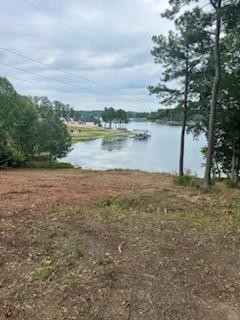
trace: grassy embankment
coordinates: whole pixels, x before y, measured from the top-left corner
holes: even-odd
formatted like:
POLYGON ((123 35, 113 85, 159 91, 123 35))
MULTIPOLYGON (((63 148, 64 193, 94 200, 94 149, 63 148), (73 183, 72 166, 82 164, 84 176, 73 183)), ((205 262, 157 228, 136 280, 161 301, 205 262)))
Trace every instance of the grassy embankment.
POLYGON ((208 193, 198 188, 180 187, 174 184, 171 176, 130 171, 91 172, 90 171, 70 170, 18 170, 2 172, 0 183, 0 217, 1 221, 0 302, 0 320, 76 319, 97 320, 119 319, 158 320, 204 320, 238 320, 240 315, 240 263, 239 259, 240 241, 240 189, 230 189, 218 182, 208 193))
POLYGON ((128 131, 114 130, 106 129, 99 127, 76 126, 68 126, 69 130, 72 137, 72 142, 75 143, 80 141, 84 141, 93 140, 99 138, 109 138, 126 137, 132 134, 128 131), (70 131, 72 130, 73 132, 70 131))
POLYGON ((43 159, 38 159, 32 160, 26 163, 22 167, 26 168, 37 169, 67 169, 74 168, 74 166, 69 163, 61 162, 60 162, 57 160, 51 160, 51 161, 41 158, 43 159))

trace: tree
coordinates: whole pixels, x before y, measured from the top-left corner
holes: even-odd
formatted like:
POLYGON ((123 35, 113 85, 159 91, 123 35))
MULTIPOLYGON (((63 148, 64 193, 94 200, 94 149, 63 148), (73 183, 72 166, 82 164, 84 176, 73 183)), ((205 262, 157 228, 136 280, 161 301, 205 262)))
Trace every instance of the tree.
POLYGON ((49 154, 50 159, 53 158, 65 156, 69 149, 71 144, 70 136, 65 125, 61 120, 59 115, 54 106, 47 97, 40 98, 36 97, 32 98, 20 96, 15 90, 8 80, 0 77, 0 165, 6 164, 11 165, 20 165, 30 160, 38 154, 43 153, 49 154))
MULTIPOLYGON (((209 23, 205 29, 209 34, 213 34, 213 42, 214 64, 214 77, 212 83, 212 88, 210 106, 210 112, 208 128, 208 144, 207 159, 205 173, 205 187, 208 187, 210 183, 213 155, 214 149, 215 127, 216 114, 218 102, 219 94, 219 90, 221 78, 221 57, 220 38, 221 30, 223 26, 233 28, 239 20, 239 14, 240 4, 239 0, 209 0, 209 3, 205 4, 204 7, 208 4, 212 7, 209 14, 213 19, 209 19, 209 23), (212 28, 214 28, 214 32, 212 32, 212 28)), ((166 11, 164 15, 169 18, 172 19, 179 13, 183 6, 189 4, 198 2, 198 0, 169 0, 169 4, 171 5, 171 9, 166 11)))
POLYGON ((116 120, 118 124, 118 128, 122 129, 123 125, 128 123, 128 116, 126 111, 122 109, 119 109, 115 111, 115 122, 116 120))
POLYGON ((16 101, 17 105, 17 109, 15 115, 17 119, 14 124, 12 130, 12 142, 18 154, 18 157, 22 159, 22 161, 30 160, 34 155, 36 151, 37 144, 39 131, 38 114, 36 107, 27 99, 21 96, 17 96, 17 100, 16 101))
POLYGON ((55 110, 50 100, 46 97, 38 98, 38 107, 40 115, 39 124, 38 149, 38 153, 44 153, 48 154, 49 160, 63 157, 69 152, 71 144, 71 138, 69 133, 59 114, 55 110))
POLYGON ((109 127, 110 130, 112 127, 112 122, 114 121, 116 114, 115 115, 115 110, 111 107, 109 108, 105 108, 103 112, 102 113, 102 117, 103 121, 105 124, 108 123, 109 127))
POLYGON ((38 117, 36 109, 29 100, 17 94, 13 87, 8 80, 4 78, 0 78, 0 164, 6 162, 12 163, 20 161, 26 161, 32 157, 36 145, 37 129, 37 123, 38 117))
POLYGON ((206 32, 202 31, 209 17, 198 9, 197 8, 191 12, 184 12, 186 13, 174 21, 177 29, 178 33, 169 32, 168 37, 164 37, 163 35, 153 37, 154 47, 152 51, 155 63, 158 63, 164 66, 163 77, 157 86, 150 86, 149 89, 151 94, 157 94, 162 104, 170 104, 177 105, 180 111, 182 109, 182 126, 180 144, 179 171, 179 176, 183 176, 184 172, 184 154, 185 136, 187 121, 187 114, 191 91, 192 75, 200 62, 204 53, 203 48, 205 48, 209 41, 209 38, 206 32), (177 81, 177 85, 173 88, 164 84, 167 83, 172 84, 173 81, 177 81))
POLYGON ((221 16, 222 0, 210 0, 210 2, 213 7, 216 20, 215 32, 214 39, 214 66, 215 72, 213 84, 212 86, 211 103, 208 130, 208 149, 206 165, 205 174, 205 188, 209 187, 211 178, 212 161, 214 149, 214 128, 216 116, 217 104, 219 89, 221 77, 221 66, 220 43, 221 21, 221 16))
POLYGON ((231 177, 233 183, 237 185, 239 181, 240 157, 240 93, 239 89, 240 71, 240 61, 237 54, 240 50, 240 41, 238 35, 237 29, 226 36, 222 39, 222 83, 220 88, 219 105, 220 112, 218 113, 216 125, 217 133, 216 135, 217 139, 217 148, 215 147, 214 157, 219 163, 223 172, 231 177))

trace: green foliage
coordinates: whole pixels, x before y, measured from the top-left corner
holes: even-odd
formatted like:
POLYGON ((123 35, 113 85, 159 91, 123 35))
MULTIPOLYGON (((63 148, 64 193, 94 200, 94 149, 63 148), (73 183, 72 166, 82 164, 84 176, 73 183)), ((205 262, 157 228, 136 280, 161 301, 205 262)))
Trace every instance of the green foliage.
POLYGON ((109 108, 105 108, 101 115, 102 117, 102 119, 106 126, 107 123, 110 129, 112 128, 112 124, 113 122, 117 123, 119 129, 121 129, 124 124, 128 123, 128 116, 127 112, 122 109, 120 109, 116 110, 111 107, 109 108))
POLYGON ((229 178, 227 178, 223 180, 224 184, 227 188, 235 188, 239 186, 233 181, 229 178))
POLYGON ((48 159, 64 157, 69 150, 71 143, 70 136, 66 127, 51 103, 47 98, 38 99, 34 98, 32 99, 18 95, 8 80, 0 77, 0 165, 15 166, 24 166, 25 163, 29 163, 36 155, 39 155, 43 152, 48 155, 48 159))
POLYGON ((46 160, 32 160, 28 162, 25 162, 23 165, 21 162, 21 167, 29 168, 42 169, 70 169, 74 167, 69 163, 59 162, 56 160, 50 160, 52 161, 46 160))
POLYGON ((82 250, 80 246, 78 245, 74 247, 73 252, 74 250, 74 255, 79 258, 83 257, 84 255, 82 250))
POLYGON ((240 219, 240 204, 238 203, 233 203, 231 207, 232 210, 235 218, 240 219))
POLYGON ((102 208, 103 207, 120 208, 126 207, 125 206, 125 204, 123 200, 119 198, 115 197, 111 197, 106 199, 101 203, 102 208))
POLYGON ((34 271, 34 277, 39 280, 44 281, 45 281, 51 277, 54 271, 54 269, 53 262, 49 259, 44 259, 40 264, 34 271))
MULTIPOLYGON (((178 107, 173 108, 159 109, 155 112, 151 112, 148 118, 149 120, 166 123, 180 124, 182 123, 182 108, 178 106, 178 107)), ((198 115, 198 113, 196 109, 195 108, 191 108, 191 106, 189 103, 188 114, 188 121, 189 125, 192 121, 194 121, 198 115)))
POLYGON ((174 182, 176 185, 190 187, 200 187, 201 183, 201 179, 198 178, 198 177, 190 175, 185 175, 183 176, 174 176, 174 182))
POLYGON ((150 115, 153 120, 180 122, 181 116, 182 80, 186 74, 184 67, 184 58, 186 58, 184 47, 188 47, 190 67, 189 88, 189 101, 187 114, 189 129, 197 136, 202 133, 211 138, 209 144, 204 153, 207 165, 206 176, 206 183, 208 185, 209 167, 213 176, 220 178, 222 174, 231 177, 233 185, 238 185, 240 165, 240 93, 239 87, 240 71, 240 62, 239 58, 240 42, 239 38, 240 26, 240 0, 211 0, 204 10, 198 6, 194 7, 198 0, 169 0, 169 8, 161 16, 174 20, 177 33, 172 32, 166 37, 162 35, 153 37, 154 47, 152 53, 156 63, 160 63, 163 67, 163 75, 158 85, 150 87, 150 92, 157 95, 162 103, 175 105, 175 109, 161 110, 150 115), (220 36, 214 30, 222 30, 220 36), (211 113, 211 124, 209 128, 210 109, 211 113), (221 77, 217 77, 220 72, 221 77), (219 78, 221 79, 219 87, 219 78), (188 7, 191 3, 192 7, 188 7), (211 155, 213 152, 213 160, 211 155))

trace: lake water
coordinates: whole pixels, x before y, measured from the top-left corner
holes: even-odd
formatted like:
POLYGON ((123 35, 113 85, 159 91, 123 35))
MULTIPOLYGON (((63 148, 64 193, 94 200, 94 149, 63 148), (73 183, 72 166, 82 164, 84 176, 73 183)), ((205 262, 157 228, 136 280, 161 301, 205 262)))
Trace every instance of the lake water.
MULTIPOLYGON (((92 141, 80 142, 74 145, 72 151, 62 161, 70 162, 71 164, 80 166, 85 169, 103 170, 120 168, 123 169, 137 169, 152 172, 177 172, 178 170, 180 133, 181 127, 177 126, 172 126, 148 122, 131 122, 127 125, 129 130, 138 129, 149 130, 152 136, 146 140, 137 140, 129 138, 104 139, 100 138, 92 141)), ((199 176, 203 175, 201 148, 206 144, 204 136, 202 136, 196 141, 191 134, 186 134, 185 157, 185 168, 190 170, 199 176)))

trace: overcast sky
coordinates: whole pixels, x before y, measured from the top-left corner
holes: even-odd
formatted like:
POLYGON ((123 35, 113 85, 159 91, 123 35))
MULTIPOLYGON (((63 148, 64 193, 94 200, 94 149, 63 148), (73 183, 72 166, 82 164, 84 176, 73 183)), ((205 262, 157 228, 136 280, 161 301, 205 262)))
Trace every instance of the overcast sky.
POLYGON ((160 67, 154 64, 150 53, 152 46, 151 38, 153 34, 166 34, 172 26, 170 22, 160 17, 160 13, 166 9, 168 0, 7 0, 2 0, 0 14, 1 41, 0 46, 0 59, 1 75, 8 77, 19 93, 29 95, 47 96, 52 100, 59 100, 72 105, 77 109, 101 109, 106 106, 123 107, 128 110, 145 111, 155 110, 159 107, 157 98, 149 96, 147 88, 150 84, 157 83, 161 74, 160 67), (38 61, 42 64, 29 60, 5 50, 4 48, 38 61))

